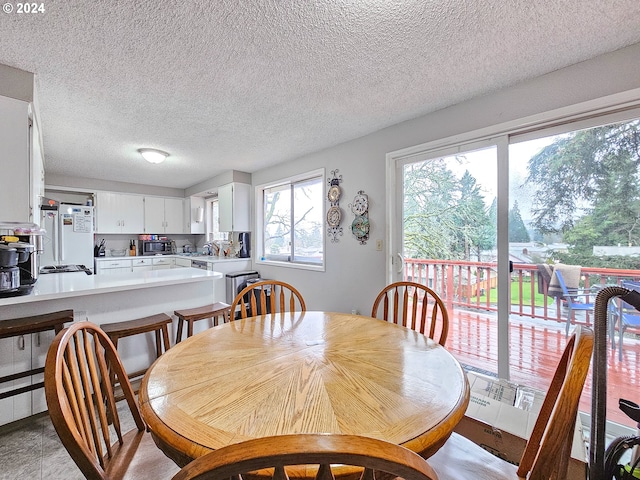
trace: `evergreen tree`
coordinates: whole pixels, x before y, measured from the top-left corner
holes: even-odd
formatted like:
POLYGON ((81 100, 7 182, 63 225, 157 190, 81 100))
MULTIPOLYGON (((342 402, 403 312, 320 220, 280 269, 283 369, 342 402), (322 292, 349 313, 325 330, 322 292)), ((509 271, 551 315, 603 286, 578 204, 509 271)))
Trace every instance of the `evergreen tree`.
POLYGON ((530 241, 530 237, 520 213, 517 201, 514 201, 513 207, 509 210, 508 221, 508 226, 509 242, 522 243, 530 241))

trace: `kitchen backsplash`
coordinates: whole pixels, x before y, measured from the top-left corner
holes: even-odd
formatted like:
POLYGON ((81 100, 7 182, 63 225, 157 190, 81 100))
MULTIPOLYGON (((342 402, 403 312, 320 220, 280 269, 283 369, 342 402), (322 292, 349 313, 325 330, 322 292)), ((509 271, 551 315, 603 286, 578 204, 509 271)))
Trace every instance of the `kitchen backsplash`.
MULTIPOLYGON (((105 239, 105 248, 106 256, 111 256, 110 251, 112 250, 125 250, 128 256, 130 241, 135 240, 137 247, 138 235, 122 234, 94 234, 94 244, 99 244, 102 239, 105 239)), ((187 243, 191 248, 200 251, 204 248, 205 240, 205 235, 191 235, 186 234, 182 235, 166 235, 169 240, 173 240, 179 252, 187 243)))

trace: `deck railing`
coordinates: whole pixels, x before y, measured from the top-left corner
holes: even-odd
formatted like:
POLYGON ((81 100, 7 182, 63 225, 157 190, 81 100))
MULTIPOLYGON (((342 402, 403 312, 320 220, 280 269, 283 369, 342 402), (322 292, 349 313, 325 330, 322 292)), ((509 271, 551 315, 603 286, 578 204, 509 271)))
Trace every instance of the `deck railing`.
MULTIPOLYGON (((438 293, 449 308, 460 308, 487 311, 497 311, 497 268, 496 263, 417 259, 405 259, 404 279, 427 285, 438 293)), ((540 280, 538 267, 534 264, 514 264, 511 278, 512 286, 511 291, 510 314, 540 319, 561 321, 563 317, 561 303, 544 294, 539 285, 540 280)), ((640 281, 640 270, 628 270, 582 267, 581 272, 581 288, 587 289, 597 285, 618 285, 624 280, 640 281)), ((587 325, 592 321, 588 312, 586 318, 587 325)), ((586 302, 594 302, 595 292, 592 298, 586 298, 586 302)))

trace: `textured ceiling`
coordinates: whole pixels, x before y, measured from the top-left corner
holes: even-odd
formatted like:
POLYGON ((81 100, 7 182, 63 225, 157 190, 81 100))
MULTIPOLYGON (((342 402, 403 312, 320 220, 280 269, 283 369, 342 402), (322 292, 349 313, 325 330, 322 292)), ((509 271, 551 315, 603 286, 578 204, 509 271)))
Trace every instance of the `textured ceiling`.
POLYGON ((45 14, 0 13, 0 63, 35 73, 43 129, 46 172, 179 188, 185 188, 230 169, 251 172, 379 130, 385 127, 632 44, 640 42, 640 2, 636 0, 200 0, 44 0, 45 14), (156 147, 172 153, 162 166, 146 164, 135 151, 141 147, 156 147))

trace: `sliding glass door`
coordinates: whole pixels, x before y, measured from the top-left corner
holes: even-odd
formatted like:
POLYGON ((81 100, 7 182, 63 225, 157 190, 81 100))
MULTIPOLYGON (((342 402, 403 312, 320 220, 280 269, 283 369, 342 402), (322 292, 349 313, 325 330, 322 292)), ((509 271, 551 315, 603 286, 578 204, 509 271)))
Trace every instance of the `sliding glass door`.
POLYGON ((396 164, 397 196, 400 224, 396 225, 394 280, 407 280, 427 285, 438 293, 447 306, 451 320, 447 344, 468 367, 494 375, 498 374, 499 341, 498 336, 498 220, 499 216, 498 193, 498 143, 489 141, 407 157, 396 164))
MULTIPOLYGON (((607 285, 640 286, 640 120, 614 121, 608 116, 458 145, 436 150, 418 149, 390 158, 387 173, 392 185, 389 216, 390 233, 389 281, 410 280, 428 285, 441 296, 449 311, 450 327, 446 346, 468 368, 545 390, 566 343, 567 335, 576 325, 594 326, 594 304, 597 291, 607 285)), ((619 396, 634 400, 640 363, 640 328, 627 327, 617 303, 610 311, 608 338, 608 419, 624 424, 632 424, 616 409, 619 396)), ((589 378, 580 410, 589 412, 591 387, 589 378)), ((631 314, 640 319, 640 311, 627 311, 631 314)))

